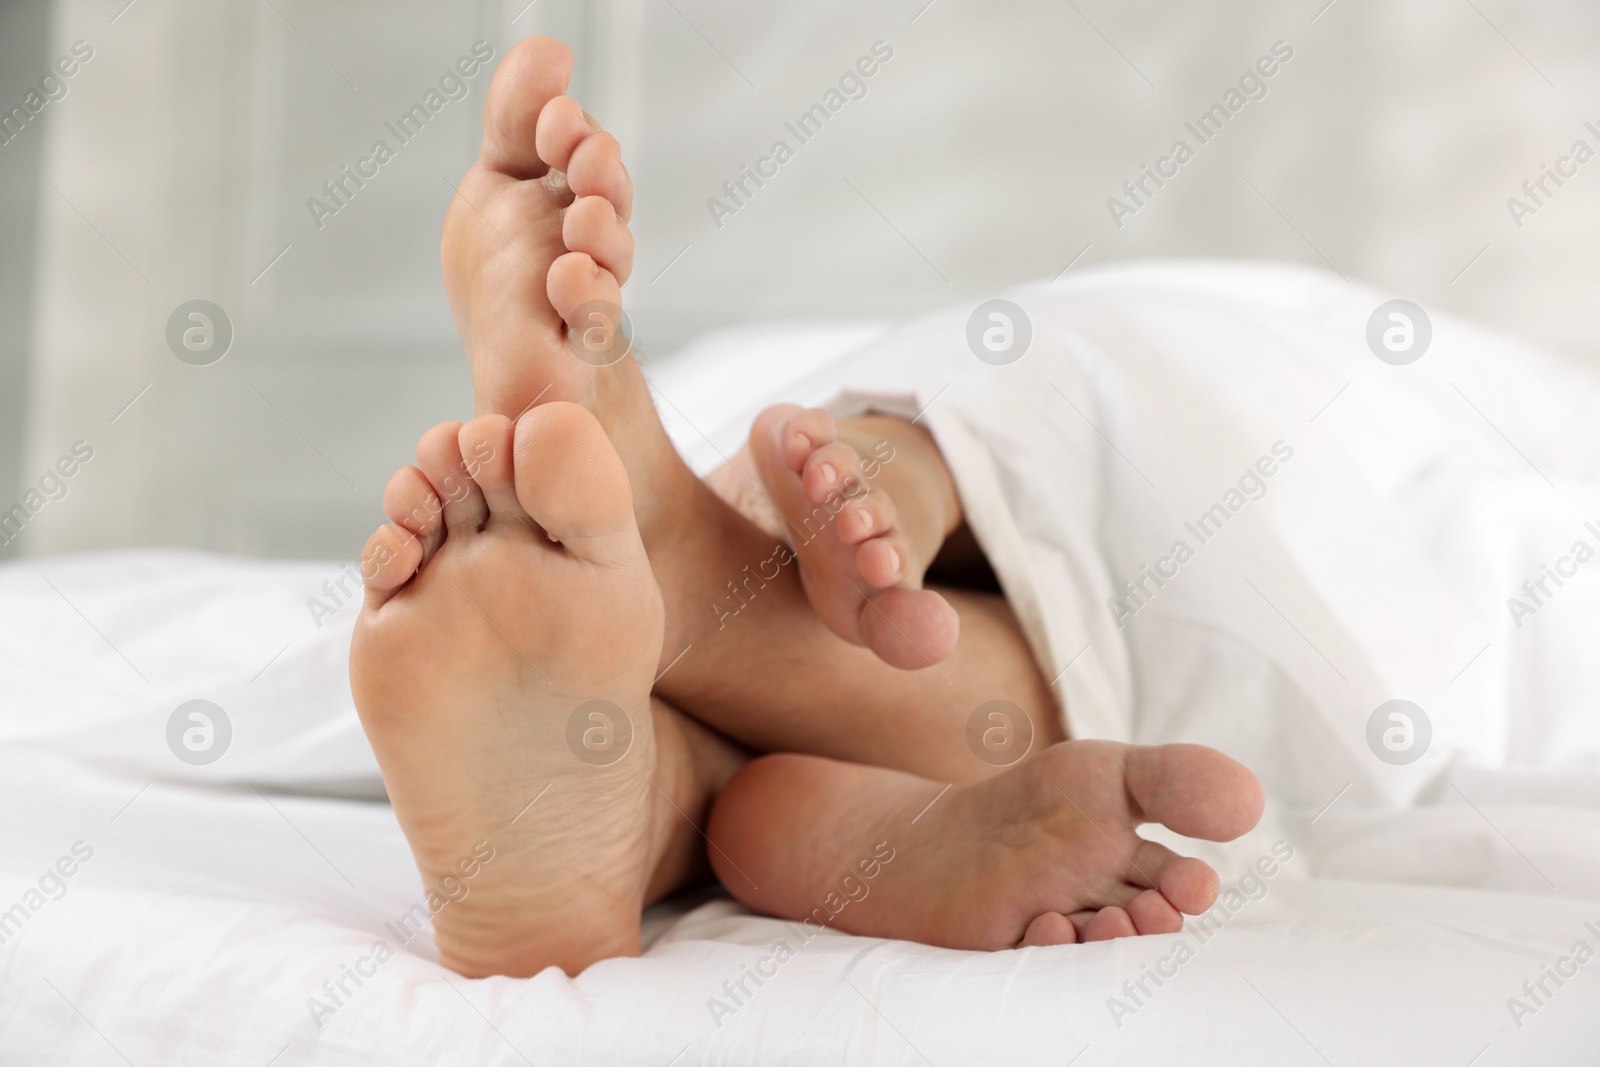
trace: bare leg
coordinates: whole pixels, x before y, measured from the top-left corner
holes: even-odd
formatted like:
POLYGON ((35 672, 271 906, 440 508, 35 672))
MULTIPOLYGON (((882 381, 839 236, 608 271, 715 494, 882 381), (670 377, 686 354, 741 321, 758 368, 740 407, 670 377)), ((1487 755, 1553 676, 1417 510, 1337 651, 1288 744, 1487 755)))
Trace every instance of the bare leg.
MULTIPOLYGON (((961 639, 941 663, 915 672, 889 666, 870 649, 843 641, 816 616, 794 566, 777 564, 788 548, 713 497, 682 517, 672 542, 650 549, 668 607, 667 645, 657 691, 709 724, 759 751, 795 751, 901 769, 946 781, 970 781, 996 772, 966 745, 967 722, 979 706, 997 698, 1014 703, 1029 716, 1039 746, 1063 739, 1059 710, 1003 597, 951 588, 941 591, 959 619, 961 639)), ((685 496, 709 491, 685 486, 685 496)))

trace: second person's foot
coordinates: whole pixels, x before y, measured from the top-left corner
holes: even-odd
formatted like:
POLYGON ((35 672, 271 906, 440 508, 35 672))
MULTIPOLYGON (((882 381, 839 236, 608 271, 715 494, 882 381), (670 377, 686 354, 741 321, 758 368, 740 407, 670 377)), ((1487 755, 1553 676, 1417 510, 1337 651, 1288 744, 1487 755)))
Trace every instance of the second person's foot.
POLYGON ((514 46, 498 67, 486 97, 481 157, 460 181, 443 225, 441 256, 445 286, 469 360, 479 411, 515 417, 536 401, 565 400, 582 403, 597 415, 599 394, 609 385, 602 371, 622 361, 630 345, 619 329, 622 287, 632 270, 634 245, 628 226, 634 191, 615 138, 601 129, 565 91, 574 63, 568 47, 550 38, 529 38, 514 46))
POLYGON ((953 483, 930 435, 905 421, 883 417, 853 420, 845 431, 825 411, 780 404, 759 414, 752 428, 748 447, 762 480, 786 527, 784 532, 796 553, 806 594, 819 619, 840 638, 867 647, 888 664, 908 671, 928 667, 947 658, 959 637, 959 617, 941 594, 922 587, 923 577, 960 515, 953 483))
POLYGON ((755 910, 790 920, 809 919, 849 932, 973 951, 1071 943, 1179 931, 1183 915, 1201 915, 1218 899, 1218 876, 1209 865, 1142 838, 1136 830, 1143 823, 1160 823, 1187 837, 1231 841, 1255 827, 1264 808, 1261 786, 1248 769, 1216 750, 1187 744, 1146 747, 1096 741, 1070 741, 1051 746, 1035 757, 986 781, 952 787, 885 769, 797 755, 773 755, 751 762, 723 789, 710 818, 711 860, 731 894, 755 910))
POLYGON ((640 913, 680 816, 662 790, 650 687, 662 640, 662 604, 633 516, 629 485, 616 453, 591 415, 571 403, 542 405, 515 422, 494 414, 434 428, 417 445, 420 468, 405 467, 391 480, 384 505, 393 522, 375 533, 362 560, 367 594, 351 647, 351 678, 354 700, 431 899, 449 899, 432 917, 441 960, 461 974, 526 976, 553 965, 575 973, 599 959, 638 953, 640 913))

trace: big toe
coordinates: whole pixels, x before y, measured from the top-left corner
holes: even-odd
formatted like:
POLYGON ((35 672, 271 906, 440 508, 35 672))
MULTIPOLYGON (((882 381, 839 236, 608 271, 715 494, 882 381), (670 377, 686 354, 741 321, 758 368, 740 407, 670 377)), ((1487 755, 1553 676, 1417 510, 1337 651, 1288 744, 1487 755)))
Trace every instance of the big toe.
POLYGON ((864 603, 859 611, 859 627, 868 647, 884 662, 899 669, 914 670, 930 666, 945 659, 954 648, 959 636, 959 615, 944 597, 932 590, 895 587, 879 591, 864 603))
POLYGON ((554 401, 529 409, 516 422, 514 441, 515 495, 523 510, 572 555, 590 562, 621 565, 635 563, 644 553, 634 516, 632 492, 623 463, 596 418, 579 404, 554 401))
POLYGON ((495 73, 485 100, 482 158, 485 165, 517 179, 540 178, 549 168, 537 152, 538 119, 546 104, 563 95, 573 72, 573 55, 564 43, 550 38, 534 37, 521 41, 508 52, 495 73))
POLYGON ((1231 841, 1255 827, 1264 811, 1265 795, 1257 777, 1243 765, 1215 749, 1193 744, 1171 744, 1130 750, 1127 765, 1127 788, 1145 817, 1186 836, 1215 841, 1231 841))

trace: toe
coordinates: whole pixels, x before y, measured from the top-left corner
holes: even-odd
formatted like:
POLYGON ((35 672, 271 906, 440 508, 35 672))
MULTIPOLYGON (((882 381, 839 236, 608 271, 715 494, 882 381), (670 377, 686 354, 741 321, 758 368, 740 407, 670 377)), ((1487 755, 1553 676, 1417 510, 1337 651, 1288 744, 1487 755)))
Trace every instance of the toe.
POLYGON ((1087 942, 1107 940, 1135 935, 1137 931, 1127 911, 1118 906, 1109 906, 1100 909, 1089 917, 1080 930, 1080 941, 1087 942))
POLYGON ((788 404, 768 411, 783 412, 781 445, 783 459, 789 470, 798 473, 802 472, 810 456, 817 450, 834 442, 837 436, 837 428, 831 416, 821 408, 801 409, 788 404))
POLYGON ((581 142, 595 131, 578 103, 571 97, 563 95, 549 100, 537 115, 535 141, 538 158, 555 171, 566 171, 574 151, 581 142))
POLYGON ((386 486, 383 501, 385 515, 394 523, 419 538, 425 558, 430 558, 444 539, 443 503, 424 474, 416 466, 406 466, 397 471, 386 486))
POLYGON ((1035 918, 1029 925, 1018 947, 1046 946, 1072 944, 1077 942, 1077 931, 1070 919, 1060 913, 1048 912, 1035 918))
POLYGON ((361 571, 365 589, 365 601, 369 609, 381 606, 420 569, 423 557, 423 544, 410 530, 395 524, 386 524, 378 529, 367 542, 362 554, 361 571))
POLYGON ((765 409, 754 419, 747 444, 761 480, 786 522, 791 522, 810 510, 799 476, 807 457, 815 447, 807 437, 792 430, 791 421, 803 411, 795 405, 783 404, 765 409), (791 438, 797 439, 801 447, 797 450, 791 444, 791 438))
POLYGON ((1264 794, 1257 778, 1241 764, 1215 749, 1189 744, 1173 744, 1153 747, 1141 746, 1128 749, 1126 766, 1127 790, 1143 820, 1159 822, 1185 836, 1217 841, 1231 841, 1252 829, 1260 819, 1264 805, 1264 794))
POLYGON ((621 221, 610 201, 601 196, 586 196, 577 200, 566 210, 563 222, 563 243, 568 250, 588 254, 599 267, 610 272, 619 284, 624 284, 630 276, 634 251, 634 240, 626 225, 621 221))
POLYGON ((1219 880, 1214 870, 1201 860, 1182 856, 1157 842, 1141 841, 1133 855, 1130 867, 1124 874, 1129 883, 1147 890, 1159 890, 1171 907, 1185 914, 1200 914, 1215 902, 1219 888, 1219 880))
POLYGON ((880 491, 867 493, 846 504, 835 518, 836 531, 841 541, 848 545, 859 545, 871 538, 881 537, 892 529, 896 515, 894 504, 888 495, 880 491))
POLYGON ((511 49, 497 69, 487 94, 484 113, 483 163, 492 168, 517 179, 538 178, 549 170, 538 154, 537 135, 539 119, 547 103, 563 94, 572 74, 573 58, 571 51, 559 41, 537 37, 524 40, 511 49))
POLYGON ((866 645, 885 663, 902 670, 917 670, 927 668, 945 659, 954 648, 959 637, 959 617, 952 606, 939 594, 930 590, 898 588, 882 589, 859 607, 858 626, 866 645))
POLYGON ((862 544, 856 550, 856 562, 857 568, 865 582, 875 588, 885 589, 898 583, 906 577, 906 556, 894 538, 876 537, 862 544))
POLYGON ((1183 921, 1181 914, 1158 890, 1149 889, 1142 892, 1129 903, 1126 910, 1135 929, 1141 935, 1177 933, 1182 929, 1183 921))
POLYGON ((416 452, 418 464, 442 500, 445 525, 450 530, 461 528, 479 529, 483 525, 488 513, 482 492, 466 472, 459 443, 460 423, 452 421, 440 424, 427 431, 419 441, 416 452))
POLYGON ((527 518, 518 501, 515 493, 512 443, 513 435, 513 421, 504 415, 490 414, 476 417, 461 427, 458 436, 458 444, 466 474, 474 480, 484 496, 490 519, 526 522, 527 518))
POLYGON ((808 499, 815 504, 832 504, 841 497, 851 501, 866 496, 867 489, 859 474, 859 456, 852 447, 841 442, 833 442, 814 450, 806 460, 801 475, 808 499))
POLYGON ((631 217, 632 187, 631 180, 622 162, 620 145, 613 135, 600 130, 584 138, 573 151, 567 169, 567 183, 574 195, 579 197, 600 196, 610 201, 619 217, 625 221, 631 217))
POLYGON ((553 261, 548 274, 547 294, 551 304, 567 324, 569 347, 578 358, 594 366, 606 366, 622 358, 629 350, 630 340, 618 319, 621 309, 620 288, 613 274, 598 265, 590 255, 580 252, 568 252, 553 261))
POLYGON ((1180 857, 1170 863, 1160 878, 1160 893, 1177 910, 1186 914, 1197 915, 1206 911, 1216 902, 1219 892, 1219 879, 1214 869, 1202 861, 1194 858, 1180 857))
POLYGON ((593 563, 631 565, 643 558, 643 548, 634 518, 631 487, 621 460, 595 417, 579 405, 553 401, 525 412, 516 424, 514 450, 516 495, 524 511, 572 555, 593 563))

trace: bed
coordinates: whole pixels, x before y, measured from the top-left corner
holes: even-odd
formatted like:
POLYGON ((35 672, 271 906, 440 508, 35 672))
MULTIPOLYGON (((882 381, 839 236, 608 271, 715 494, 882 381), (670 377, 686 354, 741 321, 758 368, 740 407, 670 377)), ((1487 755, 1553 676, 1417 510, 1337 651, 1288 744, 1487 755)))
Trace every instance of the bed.
MULTIPOLYGON (((1452 787, 1390 806, 1329 793, 1325 804, 1274 804, 1263 830, 1233 845, 1200 851, 1224 873, 1223 905, 1175 935, 981 954, 821 932, 759 984, 746 977, 794 928, 749 912, 712 888, 650 910, 642 957, 600 963, 574 979, 552 971, 527 979, 464 980, 437 965, 429 938, 402 921, 423 892, 350 703, 345 658, 356 607, 348 595, 353 561, 264 562, 185 552, 137 551, 15 562, 0 574, 0 1060, 8 1064, 641 1064, 1039 1064, 1206 1063, 1475 1065, 1596 1062, 1600 1025, 1600 777, 1580 759, 1536 769, 1454 768, 1452 787), (181 739, 198 723, 211 732, 192 750, 181 739)), ((712 336, 652 372, 659 404, 680 446, 702 472, 736 447, 751 406, 776 393, 805 394, 818 369, 881 333, 880 323, 792 325, 712 336), (778 380, 726 374, 730 361, 757 346, 791 370, 778 380)))

